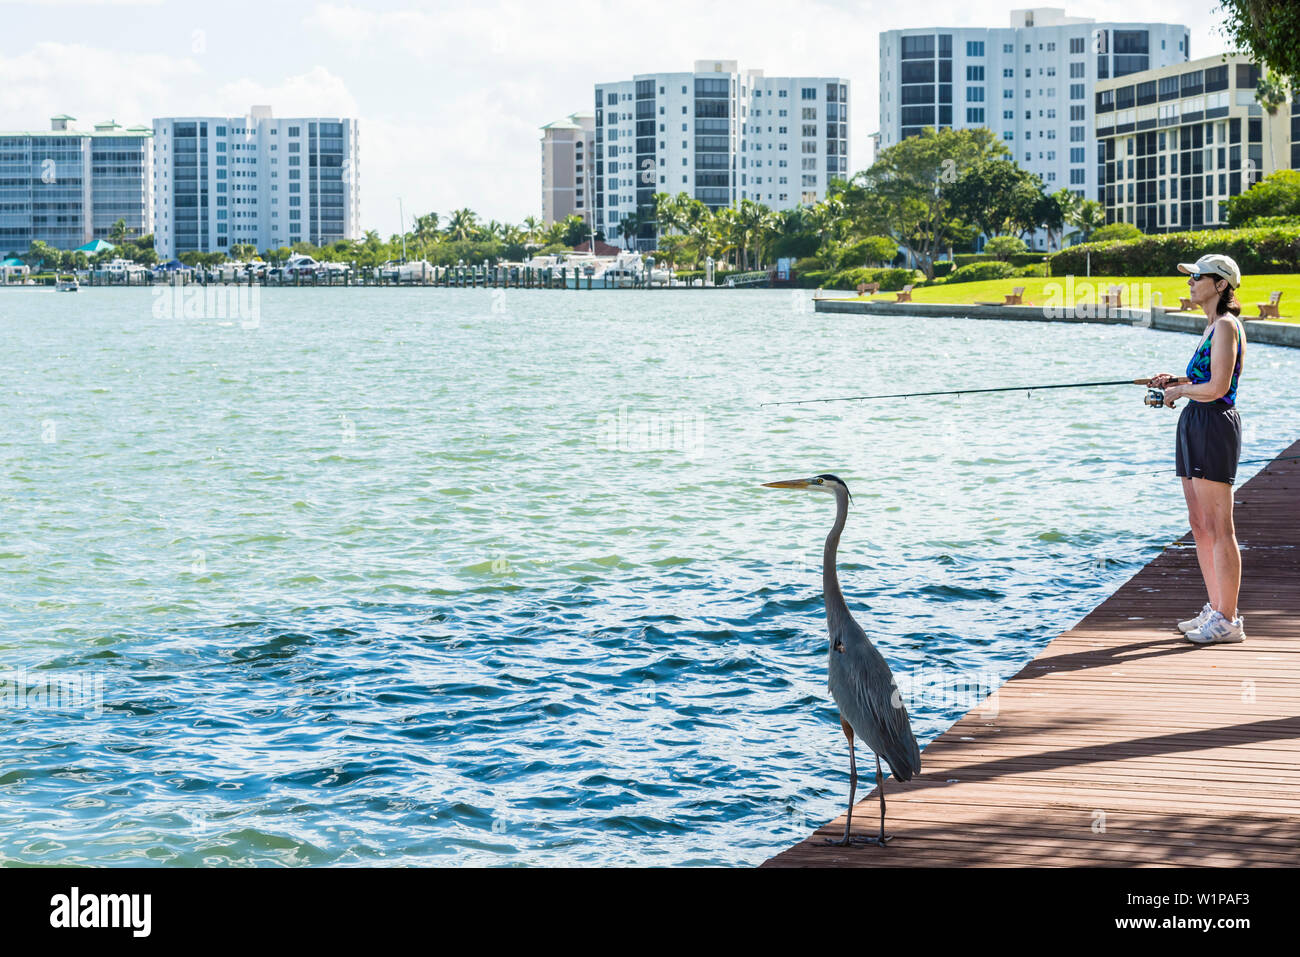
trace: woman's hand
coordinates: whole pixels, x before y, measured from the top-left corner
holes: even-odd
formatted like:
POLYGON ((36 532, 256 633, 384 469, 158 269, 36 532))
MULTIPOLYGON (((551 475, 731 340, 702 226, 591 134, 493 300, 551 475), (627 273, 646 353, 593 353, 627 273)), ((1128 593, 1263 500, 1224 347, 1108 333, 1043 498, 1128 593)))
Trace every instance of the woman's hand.
POLYGON ((1150 378, 1149 385, 1153 388, 1165 388, 1172 380, 1176 378, 1174 375, 1167 373, 1160 373, 1150 378))
POLYGON ((1184 386, 1175 385, 1164 388, 1164 406, 1171 409, 1175 408, 1175 401, 1183 396, 1185 390, 1184 386))

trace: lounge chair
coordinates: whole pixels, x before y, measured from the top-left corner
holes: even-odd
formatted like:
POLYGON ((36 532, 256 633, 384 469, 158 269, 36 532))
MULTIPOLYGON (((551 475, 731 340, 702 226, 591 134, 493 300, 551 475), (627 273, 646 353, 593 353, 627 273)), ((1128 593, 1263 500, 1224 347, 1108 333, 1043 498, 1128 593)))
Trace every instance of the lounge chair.
POLYGON ((1258 319, 1270 318, 1280 319, 1279 303, 1282 295, 1282 291, 1272 291, 1268 303, 1256 303, 1259 313, 1258 319))
POLYGON ((1024 305, 1023 301, 1023 297, 1026 287, 1015 287, 1012 293, 1006 294, 1003 302, 993 302, 975 301, 975 305, 1005 306, 1014 305, 1024 305))
POLYGON ((898 292, 896 302, 912 302, 912 291, 915 286, 910 284, 904 286, 902 290, 898 292))

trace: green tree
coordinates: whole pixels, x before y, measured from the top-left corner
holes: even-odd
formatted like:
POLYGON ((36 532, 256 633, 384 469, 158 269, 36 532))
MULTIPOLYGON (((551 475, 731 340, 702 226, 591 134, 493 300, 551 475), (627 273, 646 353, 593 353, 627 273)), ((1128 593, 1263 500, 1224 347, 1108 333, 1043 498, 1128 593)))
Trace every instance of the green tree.
POLYGON ((1140 239, 1143 235, 1142 231, 1132 223, 1122 222, 1117 222, 1103 226, 1095 231, 1091 236, 1091 242, 1140 239))
POLYGON ((987 241, 983 251, 1001 261, 1009 260, 1012 255, 1026 253, 1028 247, 1021 238, 1014 236, 997 236, 987 241))
POLYGON ((635 213, 629 213, 621 218, 618 225, 620 235, 624 242, 625 249, 631 250, 631 242, 636 236, 640 229, 642 224, 639 216, 635 213))
POLYGON ((924 129, 921 135, 909 137, 883 150, 870 169, 856 174, 842 194, 847 214, 857 222, 858 228, 887 235, 909 251, 929 279, 934 277, 933 261, 939 249, 955 241, 968 241, 972 231, 955 212, 951 189, 965 170, 980 161, 1007 157, 1008 151, 992 131, 984 127, 959 130, 924 129))
POLYGON ((446 236, 453 241, 464 242, 474 239, 480 233, 476 214, 468 208, 463 208, 452 212, 446 231, 446 236))
POLYGON ((1292 80, 1300 76, 1300 43, 1296 42, 1300 34, 1300 5, 1292 0, 1221 0, 1218 8, 1226 16, 1221 31, 1228 38, 1230 47, 1249 53, 1253 60, 1292 80))
POLYGON ((28 250, 20 257, 33 271, 37 271, 48 261, 57 266, 58 251, 53 247, 49 246, 44 240, 32 240, 28 250))
POLYGON ((1230 198, 1226 202, 1228 225, 1235 227, 1248 226, 1253 219, 1266 216, 1300 215, 1300 171, 1286 169, 1275 172, 1255 183, 1245 192, 1230 198))
POLYGON ((992 237, 1011 232, 1023 232, 1037 225, 1036 215, 1042 195, 1041 181, 1036 175, 1025 170, 1008 158, 983 158, 965 167, 949 191, 953 212, 959 217, 977 226, 987 236, 992 237))
POLYGON ((571 214, 562 221, 563 231, 560 239, 566 246, 575 247, 591 238, 591 229, 583 216, 576 214, 571 214))
POLYGON ((1084 199, 1068 215, 1068 222, 1080 231, 1082 242, 1088 242, 1094 231, 1105 225, 1105 211, 1101 204, 1094 200, 1084 199))

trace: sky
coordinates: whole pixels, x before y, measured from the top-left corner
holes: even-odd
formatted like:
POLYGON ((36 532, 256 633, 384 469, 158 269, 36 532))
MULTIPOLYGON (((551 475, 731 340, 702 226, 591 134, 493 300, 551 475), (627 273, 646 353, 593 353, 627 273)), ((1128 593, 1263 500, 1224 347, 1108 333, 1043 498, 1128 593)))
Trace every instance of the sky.
MULTIPOLYGON (((886 0, 754 0, 701 3, 696 0, 659 0, 645 4, 580 4, 484 0, 480 2, 194 2, 190 0, 0 0, 0 130, 49 129, 49 116, 70 113, 82 130, 109 118, 128 126, 176 115, 243 116, 253 104, 270 104, 276 116, 348 116, 360 119, 359 177, 363 226, 386 237, 399 230, 399 197, 408 223, 418 214, 470 207, 485 220, 519 223, 528 215, 540 216, 540 126, 592 105, 594 85, 650 72, 690 71, 696 59, 733 59, 771 75, 847 76, 851 82, 850 169, 866 167, 878 115, 878 32, 907 27, 1008 27, 1011 10, 1033 5, 974 0, 951 3, 886 0)), ((1104 20, 1182 23, 1190 28, 1193 59, 1227 50, 1216 0, 1058 0, 1069 15, 1104 20)))

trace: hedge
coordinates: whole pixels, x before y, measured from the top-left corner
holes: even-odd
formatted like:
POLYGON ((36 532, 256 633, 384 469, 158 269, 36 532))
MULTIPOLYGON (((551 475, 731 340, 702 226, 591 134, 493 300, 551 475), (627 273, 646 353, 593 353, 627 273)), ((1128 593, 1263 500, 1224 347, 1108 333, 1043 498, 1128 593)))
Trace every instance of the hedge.
POLYGON ((963 282, 996 280, 1010 277, 1016 272, 1016 268, 1009 262, 991 261, 973 263, 958 267, 947 279, 948 284, 963 282))
MULTIPOLYGON (((1047 260, 1049 254, 1041 252, 1014 253, 1008 260, 1013 266, 1020 267, 1041 263, 1047 260)), ((996 261, 998 257, 985 253, 978 253, 974 254, 955 254, 954 258, 958 267, 974 263, 996 261)))
POLYGON ((800 276, 800 285, 856 291, 857 285, 863 283, 880 283, 880 291, 897 291, 909 284, 918 285, 923 279, 923 275, 912 269, 900 268, 889 268, 873 269, 859 267, 826 275, 825 271, 814 271, 800 276), (803 281, 815 275, 819 276, 818 281, 803 281))
POLYGON ((1300 227, 1275 226, 1271 227, 1190 231, 1147 236, 1135 240, 1080 244, 1055 253, 1050 260, 1050 273, 1055 276, 1086 274, 1090 253, 1092 274, 1118 277, 1166 275, 1176 273, 1178 263, 1195 261, 1202 255, 1213 252, 1226 254, 1235 260, 1244 274, 1293 272, 1300 271, 1300 227))

